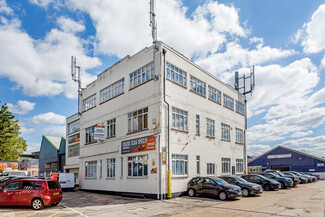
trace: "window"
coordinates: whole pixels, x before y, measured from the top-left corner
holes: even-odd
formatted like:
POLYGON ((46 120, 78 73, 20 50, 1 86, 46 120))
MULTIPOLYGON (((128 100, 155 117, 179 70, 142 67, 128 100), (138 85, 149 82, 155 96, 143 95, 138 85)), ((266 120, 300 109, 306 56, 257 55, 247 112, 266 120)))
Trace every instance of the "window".
POLYGON ((223 94, 223 100, 224 98, 223 102, 224 100, 224 106, 233 110, 234 110, 234 99, 225 94, 223 94))
POLYGON ((244 142, 244 137, 243 130, 236 128, 236 143, 238 143, 243 144, 244 142))
POLYGON ((191 90, 203 96, 206 96, 206 84, 200 80, 194 77, 195 76, 190 76, 191 90))
POLYGON ((115 97, 123 93, 124 93, 124 78, 112 84, 105 88, 100 91, 100 103, 102 103, 115 97))
POLYGON ((103 172, 102 167, 102 160, 100 160, 99 163, 100 170, 99 175, 100 175, 100 179, 102 179, 102 170, 103 172))
POLYGON ((128 133, 140 131, 146 129, 148 129, 148 108, 144 108, 144 109, 139 110, 128 114, 128 133))
POLYGON ((51 164, 51 168, 58 168, 58 163, 56 162, 52 162, 51 164))
POLYGON ((116 119, 112 119, 108 121, 107 124, 107 137, 112 137, 116 135, 116 119))
POLYGON ((221 123, 221 137, 223 140, 230 141, 230 126, 225 124, 221 123))
POLYGON ((40 189, 43 184, 42 182, 35 182, 35 189, 40 189))
POLYGON ((24 190, 30 190, 34 189, 34 182, 30 181, 22 181, 21 189, 24 190))
POLYGON ((75 144, 68 146, 68 157, 79 156, 80 146, 79 142, 78 144, 75 144))
POLYGON ((214 175, 215 173, 215 164, 213 163, 207 163, 207 175, 214 175))
POLYGON ((111 159, 107 159, 107 177, 110 178, 116 177, 115 176, 115 159, 113 158, 111 159))
POLYGON ((147 81, 151 80, 154 76, 155 74, 154 67, 153 63, 149 63, 149 64, 130 74, 130 89, 138 86, 147 81))
POLYGON ((83 111, 89 110, 90 109, 96 106, 96 94, 93 95, 89 97, 84 100, 83 101, 83 111))
POLYGON ((196 115, 196 134, 200 134, 200 116, 198 115, 196 115))
POLYGON ((123 157, 121 157, 121 177, 123 177, 123 157))
POLYGON ((187 175, 188 173, 188 159, 187 155, 174 155, 173 153, 172 158, 172 175, 187 175))
POLYGON ((236 159, 236 173, 243 173, 244 170, 243 159, 236 159))
POLYGON ((50 169, 51 167, 51 163, 45 163, 45 169, 50 169))
POLYGON ((244 114, 244 104, 243 104, 236 100, 236 112, 241 113, 239 114, 244 114))
POLYGON ((85 177, 88 178, 97 178, 97 161, 88 161, 90 162, 86 162, 85 165, 85 177))
POLYGON ((51 189, 60 189, 61 188, 59 182, 57 181, 50 181, 46 182, 48 183, 48 188, 51 189))
POLYGON ((68 134, 71 134, 80 130, 80 120, 77 120, 73 122, 69 124, 68 125, 68 134))
POLYGON ((147 176, 148 176, 148 155, 140 155, 138 156, 128 157, 128 176, 136 177, 147 176))
POLYGON ((167 62, 166 64, 167 66, 167 73, 166 77, 175 82, 181 85, 182 86, 186 87, 187 85, 187 73, 167 62))
POLYGON ((94 127, 88 127, 90 128, 86 128, 85 131, 86 140, 85 144, 91 143, 96 141, 94 137, 94 127))
POLYGON ((215 129, 214 120, 208 119, 207 117, 206 122, 206 126, 207 132, 206 132, 208 137, 215 137, 215 129))
POLYGON ((185 131, 188 131, 188 112, 183 110, 172 107, 172 128, 185 131))
POLYGON ((196 160, 197 172, 198 176, 200 173, 200 156, 196 156, 196 160))
POLYGON ((218 90, 214 88, 209 85, 208 87, 209 91, 209 96, 208 96, 211 100, 221 104, 221 92, 218 90))
POLYGON ((230 173, 230 158, 222 158, 222 173, 230 173))
POLYGON ((79 133, 68 137, 68 142, 71 143, 79 142, 80 140, 80 134, 79 133))
POLYGON ((14 182, 13 182, 9 184, 4 186, 3 189, 4 190, 8 190, 6 191, 10 190, 8 191, 13 190, 19 190, 20 188, 20 182, 18 181, 14 182))

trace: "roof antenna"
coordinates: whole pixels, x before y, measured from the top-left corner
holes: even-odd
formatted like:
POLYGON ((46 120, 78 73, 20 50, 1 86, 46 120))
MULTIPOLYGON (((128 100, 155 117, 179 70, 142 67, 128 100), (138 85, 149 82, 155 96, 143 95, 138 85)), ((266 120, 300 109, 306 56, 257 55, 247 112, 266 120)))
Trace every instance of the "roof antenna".
POLYGON ((82 93, 81 80, 81 67, 76 65, 76 57, 72 56, 71 57, 71 73, 72 79, 73 81, 78 82, 78 115, 81 116, 80 105, 80 101, 82 93), (76 70, 78 70, 78 74, 76 74, 76 70))
POLYGON ((255 69, 254 64, 251 68, 250 66, 250 75, 246 77, 245 74, 241 77, 239 77, 238 72, 237 70, 235 73, 235 83, 234 85, 236 90, 240 92, 244 95, 249 94, 247 93, 251 93, 252 96, 252 93, 255 88, 255 69), (249 80, 249 88, 250 89, 246 90, 246 81, 249 80), (240 81, 242 81, 242 85, 240 85, 240 81))
MULTIPOLYGON (((158 51, 157 40, 157 24, 155 19, 156 15, 155 9, 156 7, 156 0, 150 0, 150 22, 149 26, 153 27, 152 28, 153 47, 153 67, 155 70, 155 52, 158 51)), ((154 80, 158 80, 158 74, 157 76, 155 71, 155 73, 154 80)))

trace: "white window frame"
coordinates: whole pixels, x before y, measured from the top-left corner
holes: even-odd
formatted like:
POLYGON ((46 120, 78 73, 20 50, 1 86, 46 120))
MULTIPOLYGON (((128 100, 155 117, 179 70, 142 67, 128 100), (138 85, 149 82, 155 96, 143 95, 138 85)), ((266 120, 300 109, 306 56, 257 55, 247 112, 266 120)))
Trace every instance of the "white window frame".
POLYGON ((166 65, 166 78, 167 78, 182 86, 187 87, 187 73, 184 71, 171 64, 167 62, 166 65))
POLYGON ((80 130, 80 119, 77 120, 68 124, 68 134, 71 134, 76 132, 80 130))
POLYGON ((196 115, 196 134, 199 135, 200 133, 200 116, 198 115, 196 115))
POLYGON ((134 88, 154 78, 155 74, 155 70, 154 67, 153 62, 152 62, 148 64, 139 69, 134 72, 130 74, 130 89, 134 88))
POLYGON ((207 163, 207 175, 211 176, 214 175, 215 175, 215 163, 207 163))
POLYGON ((231 126, 223 123, 221 123, 221 124, 221 139, 227 141, 231 141, 230 127, 231 126))
POLYGON ((118 81, 101 90, 100 93, 100 103, 106 102, 107 101, 123 93, 124 93, 124 78, 123 78, 118 81))
POLYGON ((149 168, 148 167, 148 155, 138 155, 136 156, 128 157, 128 177, 147 177, 149 168))
POLYGON ((92 126, 85 129, 85 144, 89 144, 97 141, 96 139, 95 141, 94 134, 94 130, 95 130, 94 126, 92 126))
POLYGON ((128 133, 137 132, 139 131, 148 129, 148 108, 144 108, 130 113, 128 115, 128 133))
POLYGON ((205 97, 206 95, 206 83, 191 75, 190 76, 190 84, 191 84, 190 86, 191 90, 205 97))
POLYGON ((172 175, 175 176, 187 176, 188 174, 188 156, 186 155, 172 154, 172 175))
POLYGON ((215 137, 215 124, 214 120, 207 118, 206 119, 206 133, 208 137, 215 137))
POLYGON ((242 159, 236 159, 236 173, 243 173, 244 171, 244 160, 242 159))
POLYGON ((97 161, 87 161, 89 162, 85 162, 85 178, 97 178, 97 161))
POLYGON ((208 84, 209 98, 209 99, 220 104, 221 104, 221 91, 220 91, 213 87, 209 85, 208 84))
POLYGON ((224 106, 232 110, 234 110, 234 99, 229 96, 225 94, 223 94, 223 100, 224 98, 223 102, 224 100, 224 106))
POLYGON ((244 131, 242 129, 236 128, 236 143, 243 144, 244 142, 244 131))
POLYGON ((236 100, 236 112, 237 112, 244 115, 244 104, 243 104, 240 102, 236 100))
POLYGON ((80 148, 80 143, 76 143, 76 144, 69 145, 68 148, 68 157, 70 157, 79 156, 80 148))
POLYGON ((93 94, 93 95, 83 100, 83 111, 86 111, 96 106, 96 94, 93 94))
POLYGON ((109 178, 115 178, 116 168, 115 158, 109 158, 111 159, 107 159, 107 172, 106 177, 109 178))
POLYGON ((231 159, 229 158, 222 158, 222 174, 230 174, 231 170, 231 159))
POLYGON ((108 138, 116 136, 116 119, 114 118, 115 119, 108 120, 107 123, 107 136, 108 138))
POLYGON ((177 108, 176 107, 172 107, 172 128, 183 131, 188 131, 188 112, 177 108))

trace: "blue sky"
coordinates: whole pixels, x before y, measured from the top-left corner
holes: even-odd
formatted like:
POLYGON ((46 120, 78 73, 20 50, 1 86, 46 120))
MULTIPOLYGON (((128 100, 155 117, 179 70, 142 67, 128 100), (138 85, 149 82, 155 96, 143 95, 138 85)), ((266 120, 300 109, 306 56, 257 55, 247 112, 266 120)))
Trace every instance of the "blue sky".
MULTIPOLYGON (((227 0, 219 1, 187 0, 158 0, 157 7, 158 39, 173 47, 222 80, 233 85, 234 81, 234 71, 248 74, 250 66, 255 65, 256 73, 256 89, 252 96, 248 96, 248 154, 258 155, 277 145, 282 145, 320 156, 325 156, 325 138, 324 133, 325 123, 325 37, 325 2, 304 0, 227 0)), ((19 121, 23 137, 28 143, 28 152, 39 150, 42 135, 65 135, 65 118, 77 112, 77 87, 70 77, 70 56, 76 56, 78 65, 83 69, 82 80, 83 86, 95 79, 98 74, 125 56, 134 54, 143 48, 152 44, 151 31, 149 24, 149 1, 117 0, 65 0, 18 0, 14 1, 0 0, 0 99, 2 104, 7 103, 10 109, 19 121)))

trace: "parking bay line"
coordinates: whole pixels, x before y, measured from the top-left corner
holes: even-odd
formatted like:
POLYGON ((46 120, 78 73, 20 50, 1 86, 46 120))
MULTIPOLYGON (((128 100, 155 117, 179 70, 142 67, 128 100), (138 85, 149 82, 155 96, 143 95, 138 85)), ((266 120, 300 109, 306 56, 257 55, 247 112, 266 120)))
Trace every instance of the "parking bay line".
POLYGON ((88 217, 88 216, 74 209, 63 204, 60 204, 60 206, 62 206, 71 210, 74 212, 75 212, 81 215, 82 216, 88 217))

